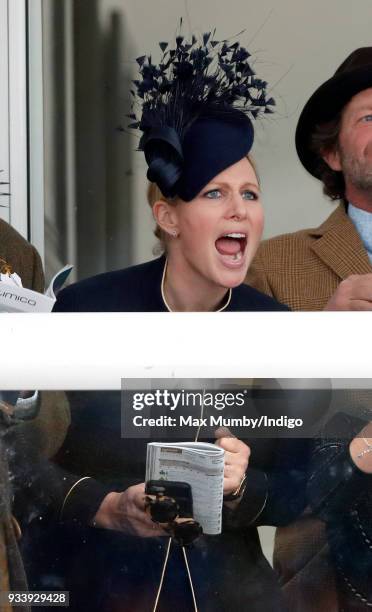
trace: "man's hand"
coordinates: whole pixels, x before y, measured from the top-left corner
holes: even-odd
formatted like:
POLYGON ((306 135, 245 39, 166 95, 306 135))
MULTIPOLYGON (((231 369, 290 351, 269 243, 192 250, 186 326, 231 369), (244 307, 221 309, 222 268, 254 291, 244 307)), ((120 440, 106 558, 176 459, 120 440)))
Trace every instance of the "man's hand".
POLYGON ((238 489, 245 474, 248 466, 250 452, 250 448, 243 442, 232 435, 228 428, 223 427, 216 429, 215 436, 217 438, 216 445, 217 445, 225 450, 225 460, 224 481, 224 485, 223 489, 224 495, 228 495, 238 489))
POLYGON ((329 311, 372 311, 372 273, 368 274, 360 275, 352 275, 342 281, 326 305, 324 310, 329 311))
POLYGON ((145 483, 132 486, 122 492, 113 492, 108 494, 103 500, 93 520, 93 526, 103 528, 117 530, 132 535, 143 537, 153 537, 169 535, 166 531, 153 521, 145 509, 145 483))

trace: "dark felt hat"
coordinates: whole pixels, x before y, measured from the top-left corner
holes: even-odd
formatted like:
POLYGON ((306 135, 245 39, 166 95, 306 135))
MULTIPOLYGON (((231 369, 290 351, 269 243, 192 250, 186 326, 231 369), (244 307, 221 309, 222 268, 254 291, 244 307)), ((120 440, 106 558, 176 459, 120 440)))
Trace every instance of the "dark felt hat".
POLYGON ((304 167, 315 177, 319 179, 318 160, 317 155, 310 150, 310 138, 316 125, 332 121, 353 96, 365 89, 372 87, 372 47, 364 47, 353 51, 339 67, 333 76, 319 87, 307 102, 300 116, 297 127, 295 140, 297 152, 300 160, 304 167))

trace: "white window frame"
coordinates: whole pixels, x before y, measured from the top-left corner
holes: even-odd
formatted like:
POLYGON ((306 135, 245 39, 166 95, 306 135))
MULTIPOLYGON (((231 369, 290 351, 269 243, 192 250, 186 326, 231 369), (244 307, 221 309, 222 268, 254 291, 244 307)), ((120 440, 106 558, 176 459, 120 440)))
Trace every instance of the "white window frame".
POLYGON ((8 83, 9 72, 8 59, 8 0, 0 0, 0 81, 1 85, 0 96, 0 132, 1 136, 0 141, 0 182, 4 183, 0 188, 0 218, 9 221, 9 209, 10 201, 9 196, 3 194, 9 193, 9 106, 8 83))
POLYGON ((0 181, 10 184, 0 186, 0 192, 9 192, 10 196, 0 196, 0 217, 6 220, 27 239, 34 243, 43 258, 44 254, 44 175, 42 57, 42 0, 0 0, 0 76, 2 87, 0 95, 0 124, 2 136, 0 152, 0 181))
POLYGON ((8 0, 8 56, 9 78, 8 82, 9 102, 9 176, 10 188, 9 209, 9 221, 24 237, 28 239, 28 159, 27 136, 27 92, 26 9, 26 0, 8 0))
POLYGON ((44 132, 43 75, 43 40, 42 17, 42 0, 28 0, 28 64, 29 76, 28 99, 29 141, 29 240, 35 245, 44 262, 44 202, 45 198, 44 175, 44 132))

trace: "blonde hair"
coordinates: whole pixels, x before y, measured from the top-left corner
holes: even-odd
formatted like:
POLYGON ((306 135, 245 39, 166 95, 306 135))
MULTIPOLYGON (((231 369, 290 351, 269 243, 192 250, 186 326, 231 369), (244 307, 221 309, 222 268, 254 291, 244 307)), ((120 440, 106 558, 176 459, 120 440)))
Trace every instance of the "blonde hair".
MULTIPOLYGON (((149 205, 152 209, 155 203, 160 200, 174 206, 177 204, 178 197, 168 198, 164 196, 159 188, 156 183, 149 182, 147 189, 147 200, 149 205)), ((156 222, 156 226, 154 230, 154 234, 158 240, 158 242, 155 246, 153 250, 154 254, 158 254, 166 252, 167 235, 156 222)), ((247 153, 246 158, 251 165, 256 175, 259 186, 260 184, 260 180, 255 163, 251 156, 247 153)))

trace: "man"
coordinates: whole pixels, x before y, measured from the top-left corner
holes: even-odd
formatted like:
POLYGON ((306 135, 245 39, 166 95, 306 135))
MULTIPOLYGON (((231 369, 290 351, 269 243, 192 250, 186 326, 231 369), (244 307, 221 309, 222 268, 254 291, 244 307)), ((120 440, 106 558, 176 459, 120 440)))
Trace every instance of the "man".
POLYGON ((42 265, 40 257, 35 248, 29 243, 13 228, 0 218, 0 271, 5 273, 9 270, 18 274, 21 278, 24 287, 40 292, 44 292, 44 277, 42 265))
MULTIPOLYGON (((247 282, 297 310, 372 310, 372 46, 356 50, 343 62, 334 75, 316 90, 303 109, 296 130, 296 147, 301 162, 312 175, 322 181, 324 193, 334 200, 340 200, 338 207, 320 227, 279 236, 264 242, 261 246, 247 276, 247 282)), ((275 563, 280 575, 291 612, 335 612, 339 607, 332 569, 322 523, 305 517, 292 526, 278 530, 275 551, 275 563)), ((352 610, 368 610, 371 603, 365 602, 354 587, 352 610)), ((361 395, 352 399, 352 405, 357 408, 372 402, 361 395)), ((346 585, 351 594, 354 585, 346 585)))
POLYGON ((305 106, 299 120, 296 133, 296 147, 301 162, 311 174, 322 181, 324 193, 334 200, 342 200, 337 208, 320 227, 301 231, 276 237, 263 243, 248 273, 247 282, 297 310, 372 310, 372 47, 355 50, 337 70, 334 76, 317 89, 305 106))

